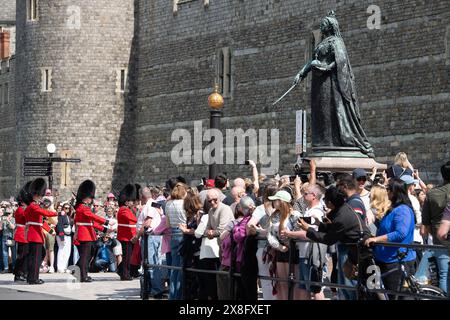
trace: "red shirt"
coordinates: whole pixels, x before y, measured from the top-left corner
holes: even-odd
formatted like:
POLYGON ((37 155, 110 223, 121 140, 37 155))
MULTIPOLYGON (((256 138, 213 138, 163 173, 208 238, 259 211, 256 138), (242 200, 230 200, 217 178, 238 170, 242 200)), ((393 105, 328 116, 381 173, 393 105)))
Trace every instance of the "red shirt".
MULTIPOLYGON (((94 220, 93 225, 94 229, 96 229, 100 231, 103 231, 105 227, 103 226, 104 225, 99 223, 95 221, 94 220)), ((77 246, 81 243, 78 241, 79 240, 75 238, 73 241, 73 243, 76 247, 77 246)))
POLYGON ((52 217, 59 215, 55 212, 52 212, 44 209, 39 206, 36 202, 32 202, 25 210, 25 215, 27 223, 27 230, 26 234, 28 242, 39 243, 44 243, 44 235, 42 230, 43 224, 43 216, 52 217))
POLYGON ((103 218, 94 214, 89 207, 83 204, 77 205, 74 221, 76 225, 75 239, 81 242, 96 241, 97 239, 96 234, 94 230, 94 223, 96 222, 100 224, 104 224, 107 220, 103 218))
POLYGON ((136 228, 137 218, 127 206, 121 206, 117 214, 117 220, 118 224, 117 233, 117 240, 122 241, 130 241, 136 234, 136 228))
POLYGON ((14 236, 14 240, 19 243, 26 243, 28 242, 25 235, 25 229, 26 223, 25 210, 24 208, 20 206, 16 211, 14 215, 15 220, 16 224, 16 230, 14 236))

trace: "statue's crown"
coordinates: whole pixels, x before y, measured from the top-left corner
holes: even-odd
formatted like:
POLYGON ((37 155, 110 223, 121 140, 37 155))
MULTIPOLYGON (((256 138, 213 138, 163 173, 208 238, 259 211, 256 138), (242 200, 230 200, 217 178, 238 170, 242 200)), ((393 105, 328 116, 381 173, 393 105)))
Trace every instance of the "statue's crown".
POLYGON ((336 18, 336 14, 334 10, 332 10, 328 12, 327 17, 336 18))

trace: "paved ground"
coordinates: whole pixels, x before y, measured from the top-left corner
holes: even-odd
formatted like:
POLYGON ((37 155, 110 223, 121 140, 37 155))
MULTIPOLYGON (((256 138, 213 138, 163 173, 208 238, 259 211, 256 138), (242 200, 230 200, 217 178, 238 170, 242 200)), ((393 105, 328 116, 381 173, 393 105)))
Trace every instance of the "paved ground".
POLYGON ((139 300, 139 280, 127 281, 120 281, 118 275, 114 273, 89 273, 94 280, 92 283, 73 283, 74 278, 68 274, 56 274, 40 274, 40 278, 46 282, 41 285, 30 285, 22 283, 14 283, 12 274, 0 274, 0 300, 20 299, 23 300, 64 300, 68 299, 83 300, 139 300))

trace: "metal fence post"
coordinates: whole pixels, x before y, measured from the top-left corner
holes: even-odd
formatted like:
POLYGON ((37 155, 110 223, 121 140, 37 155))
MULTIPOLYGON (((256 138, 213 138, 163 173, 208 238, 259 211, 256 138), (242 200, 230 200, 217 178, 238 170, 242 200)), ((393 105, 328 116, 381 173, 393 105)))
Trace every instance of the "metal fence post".
POLYGON ((294 293, 294 289, 295 283, 293 282, 295 278, 294 276, 293 263, 293 259, 294 257, 292 255, 293 250, 290 249, 295 245, 295 241, 294 243, 293 239, 290 239, 289 244, 288 251, 289 249, 289 264, 288 287, 288 300, 293 300, 294 293))

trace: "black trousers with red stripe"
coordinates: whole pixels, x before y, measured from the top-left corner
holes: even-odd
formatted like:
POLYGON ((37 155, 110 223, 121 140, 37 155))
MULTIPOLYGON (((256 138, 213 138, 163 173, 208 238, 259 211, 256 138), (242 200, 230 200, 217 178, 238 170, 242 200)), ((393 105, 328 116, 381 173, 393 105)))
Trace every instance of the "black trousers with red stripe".
POLYGON ((39 279, 39 272, 40 266, 42 262, 42 256, 43 244, 41 243, 29 242, 28 245, 28 268, 27 281, 28 283, 37 282, 39 279))
POLYGON ((80 241, 80 243, 77 247, 79 255, 79 259, 77 263, 77 265, 80 269, 80 281, 83 281, 87 279, 88 275, 89 265, 91 258, 91 253, 93 242, 88 241, 84 242, 85 241, 80 241))
POLYGON ((131 278, 130 271, 131 262, 131 258, 133 250, 133 243, 129 241, 120 241, 120 242, 122 246, 122 260, 119 266, 118 267, 118 273, 122 280, 122 278, 127 279, 131 278))
POLYGON ((28 266, 27 267, 28 253, 28 243, 23 243, 17 242, 17 247, 16 260, 14 270, 14 275, 17 276, 23 276, 27 274, 28 266))

